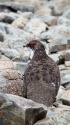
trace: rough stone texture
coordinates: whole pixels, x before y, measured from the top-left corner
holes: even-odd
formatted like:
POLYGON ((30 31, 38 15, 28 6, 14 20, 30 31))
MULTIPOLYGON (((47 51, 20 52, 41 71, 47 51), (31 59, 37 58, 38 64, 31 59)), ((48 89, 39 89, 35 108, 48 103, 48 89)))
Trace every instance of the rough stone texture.
POLYGON ((58 39, 69 40, 70 38, 70 28, 65 26, 66 25, 59 25, 55 26, 49 27, 49 30, 47 32, 41 33, 40 37, 42 38, 42 37, 46 39, 48 38, 48 39, 52 41, 56 39, 58 39))
POLYGON ((57 23, 61 25, 70 26, 70 8, 69 8, 65 10, 62 16, 60 16, 57 23))
POLYGON ((64 70, 60 71, 61 77, 61 84, 63 85, 70 82, 70 69, 66 70, 64 70))
POLYGON ((50 50, 50 53, 54 53, 62 50, 65 50, 67 45, 67 41, 63 39, 64 40, 60 39, 55 39, 53 40, 52 40, 49 47, 50 48, 49 52, 50 50))
POLYGON ((68 40, 67 45, 67 49, 70 49, 70 40, 68 40))
POLYGON ((57 17, 51 16, 45 14, 43 15, 42 13, 41 15, 37 15, 36 18, 38 18, 43 21, 43 22, 49 26, 53 26, 57 24, 57 17))
POLYGON ((20 17, 14 21, 13 20, 12 26, 22 29, 23 29, 26 24, 27 24, 28 20, 25 18, 21 16, 22 17, 20 17))
POLYGON ((45 31, 47 26, 46 24, 39 19, 35 18, 33 19, 31 19, 30 22, 28 22, 24 29, 26 31, 32 33, 36 36, 38 36, 40 33, 45 31))
POLYGON ((65 61, 65 65, 66 67, 70 67, 70 61, 65 61))
POLYGON ((46 118, 42 120, 41 120, 34 124, 35 125, 69 125, 70 121, 70 116, 69 118, 70 112, 70 107, 68 106, 64 106, 56 108, 51 108, 51 110, 49 110, 49 111, 46 118))
POLYGON ((70 50, 68 50, 67 52, 66 50, 65 61, 70 61, 70 50))
POLYGON ((58 65, 59 61, 59 58, 60 54, 51 54, 49 55, 58 65))
POLYGON ((34 125, 35 122, 45 117, 47 112, 43 107, 45 105, 38 104, 30 100, 28 100, 24 98, 14 95, 8 94, 0 94, 0 125, 4 125, 2 124, 7 125, 34 125))
POLYGON ((63 103, 63 104, 68 105, 70 106, 70 90, 67 90, 61 97, 61 99, 63 103))
POLYGON ((13 49, 7 49, 5 50, 4 48, 0 48, 0 52, 3 54, 7 57, 13 60, 19 60, 20 59, 20 55, 17 50, 13 49))
POLYGON ((54 0, 50 6, 52 9, 52 15, 58 16, 63 14, 62 13, 65 11, 63 10, 67 9, 70 5, 70 1, 68 0, 58 0, 60 1, 54 0))
POLYGON ((11 14, 7 14, 3 12, 0 12, 0 22, 11 23, 17 18, 14 16, 14 14, 10 13, 11 14))
POLYGON ((3 56, 2 56, 0 60, 0 92, 3 93, 9 93, 18 95, 23 96, 23 82, 20 78, 18 73, 14 66, 12 61, 9 59, 3 56))
POLYGON ((61 96, 66 92, 66 88, 64 88, 64 87, 60 85, 60 86, 57 97, 55 98, 58 100, 60 100, 61 96))
POLYGON ((0 6, 3 6, 4 9, 7 9, 12 11, 13 12, 17 12, 18 10, 24 12, 34 12, 35 11, 34 7, 30 4, 25 3, 21 3, 15 2, 17 3, 13 2, 9 2, 8 0, 8 2, 4 1, 6 2, 2 2, 1 1, 0 6))
POLYGON ((43 15, 43 14, 47 15, 51 15, 51 10, 48 6, 44 5, 44 6, 35 12, 35 15, 43 15))

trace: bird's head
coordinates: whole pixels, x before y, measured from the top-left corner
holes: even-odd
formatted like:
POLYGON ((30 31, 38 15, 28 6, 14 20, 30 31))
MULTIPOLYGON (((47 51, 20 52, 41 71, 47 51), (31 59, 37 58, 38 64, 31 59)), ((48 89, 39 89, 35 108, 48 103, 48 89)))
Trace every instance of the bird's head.
POLYGON ((37 40, 33 40, 31 41, 27 44, 26 45, 25 47, 28 47, 33 50, 39 50, 40 49, 45 50, 45 49, 44 45, 39 41, 37 40))

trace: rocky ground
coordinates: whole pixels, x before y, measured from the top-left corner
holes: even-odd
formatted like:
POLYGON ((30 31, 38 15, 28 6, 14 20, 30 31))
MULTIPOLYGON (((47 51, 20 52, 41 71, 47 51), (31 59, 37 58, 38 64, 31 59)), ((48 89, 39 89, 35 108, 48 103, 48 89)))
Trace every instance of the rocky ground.
POLYGON ((5 0, 0 1, 0 53, 0 104, 0 125, 70 125, 70 0, 47 0, 15 0, 9 0, 5 1, 5 0), (33 54, 31 50, 22 47, 32 39, 38 39, 45 45, 47 54, 52 58, 53 58, 58 65, 60 70, 61 78, 61 83, 59 91, 57 96, 57 100, 53 107, 50 107, 48 110, 46 106, 45 106, 41 104, 38 104, 30 100, 27 100, 18 96, 23 96, 24 86, 23 81, 23 77, 25 69, 33 54), (47 44, 47 39, 49 39, 47 44))

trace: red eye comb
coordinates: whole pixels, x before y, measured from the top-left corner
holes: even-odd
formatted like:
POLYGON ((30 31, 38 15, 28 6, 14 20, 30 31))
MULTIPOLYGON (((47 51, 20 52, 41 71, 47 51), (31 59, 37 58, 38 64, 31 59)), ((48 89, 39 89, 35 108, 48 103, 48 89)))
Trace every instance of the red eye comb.
POLYGON ((28 44, 35 44, 35 42, 31 42, 28 44))

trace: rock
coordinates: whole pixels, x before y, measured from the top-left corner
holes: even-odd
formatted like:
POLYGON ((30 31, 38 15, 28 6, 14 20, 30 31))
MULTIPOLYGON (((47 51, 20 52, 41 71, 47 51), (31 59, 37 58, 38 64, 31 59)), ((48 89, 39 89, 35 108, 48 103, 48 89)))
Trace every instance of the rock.
POLYGON ((40 20, 36 18, 32 19, 31 18, 30 22, 28 22, 24 29, 26 31, 32 33, 37 37, 40 33, 45 31, 47 26, 47 25, 40 20))
POLYGON ((28 20, 25 18, 21 16, 22 17, 20 17, 13 22, 12 25, 13 26, 18 28, 23 29, 26 24, 27 24, 28 20))
POLYGON ((57 16, 62 15, 62 14, 66 8, 67 9, 70 5, 70 1, 68 0, 64 1, 66 0, 61 0, 57 1, 55 0, 51 3, 50 3, 49 7, 50 6, 52 10, 52 15, 57 16))
POLYGON ((63 104, 68 105, 70 106, 70 90, 67 90, 61 97, 61 99, 63 103, 63 104))
POLYGON ((32 125, 39 120, 45 117, 47 112, 43 107, 43 105, 36 103, 30 100, 28 100, 24 98, 14 95, 10 94, 0 94, 0 123, 1 125, 5 124, 4 125, 8 124, 13 125, 20 125, 18 124, 23 125, 32 125))
POLYGON ((57 24, 68 26, 70 26, 70 8, 69 8, 65 10, 62 16, 58 18, 58 20, 57 24))
POLYGON ((66 89, 62 86, 60 84, 60 86, 56 99, 59 100, 60 100, 61 96, 66 92, 66 89))
POLYGON ((64 124, 69 125, 70 121, 70 116, 69 118, 70 112, 70 107, 68 106, 62 106, 64 107, 54 108, 50 108, 52 109, 48 111, 47 116, 47 117, 42 120, 39 121, 34 124, 35 125, 66 125, 64 124))
POLYGON ((23 62, 13 62, 14 65, 18 71, 19 73, 20 71, 20 75, 23 79, 24 72, 27 66, 27 63, 23 62))
POLYGON ((8 46, 10 48, 18 50, 22 48, 23 50, 23 45, 28 42, 28 41, 32 39, 32 37, 34 37, 32 34, 28 33, 23 30, 16 28, 8 24, 2 23, 0 23, 0 26, 3 31, 4 37, 5 41, 4 39, 4 44, 8 46))
POLYGON ((19 75, 18 72, 14 66, 12 61, 6 57, 2 56, 0 60, 0 92, 3 93, 9 93, 18 95, 23 96, 23 81, 21 80, 19 75))
POLYGON ((31 12, 24 12, 24 13, 20 11, 16 12, 21 16, 18 17, 22 17, 27 19, 31 19, 32 18, 34 14, 31 12))
POLYGON ((67 83, 65 86, 66 89, 69 90, 70 90, 70 83, 67 83))
POLYGON ((57 54, 51 54, 49 55, 58 65, 59 61, 59 56, 61 55, 57 54))
POLYGON ((59 65, 59 70, 62 71, 60 70, 65 70, 66 69, 65 65, 59 65))
POLYGON ((0 22, 11 23, 17 18, 13 15, 15 14, 8 13, 0 12, 0 22))
POLYGON ((2 32, 0 32, 0 42, 3 42, 4 40, 4 36, 2 32))
POLYGON ((1 6, 10 10, 13 12, 17 12, 19 10, 23 12, 33 12, 34 14, 35 10, 34 7, 31 5, 27 3, 24 3, 24 5, 21 1, 20 3, 18 2, 12 2, 8 1, 10 2, 1 2, 0 5, 1 6))
POLYGON ((66 86, 64 85, 70 82, 70 69, 67 70, 62 70, 60 71, 61 79, 61 84, 64 86, 66 86))
POLYGON ((67 50, 65 56, 65 61, 70 61, 70 50, 67 50))
POLYGON ((41 20, 49 26, 52 26, 57 24, 57 17, 52 16, 44 14, 39 15, 35 16, 37 18, 41 20))
MULTIPOLYGON (((65 40, 67 42, 70 38, 70 31, 69 27, 67 27, 63 25, 58 25, 56 26, 52 26, 48 28, 47 32, 41 33, 40 36, 42 40, 42 38, 45 39, 49 39, 49 42, 53 42, 55 39, 55 41, 58 40, 62 41, 63 43, 63 40, 65 44, 65 40), (54 34, 55 34, 55 35, 54 36, 54 34)), ((66 44, 67 44, 67 43, 66 42, 66 44)))
POLYGON ((66 67, 70 67, 70 61, 65 61, 65 65, 66 67))
POLYGON ((50 50, 49 49, 50 53, 55 53, 62 50, 65 50, 67 45, 67 41, 65 39, 61 40, 63 39, 56 39, 52 40, 49 46, 50 50))
POLYGON ((3 54, 10 59, 15 60, 20 60, 20 55, 17 50, 13 49, 6 49, 6 50, 2 48, 1 50, 0 48, 0 50, 2 53, 3 54))
POLYGON ((67 42, 70 39, 70 30, 69 27, 67 27, 63 25, 52 26, 47 29, 47 32, 42 32, 39 37, 40 39, 42 39, 46 41, 48 39, 49 43, 52 44, 52 45, 49 46, 52 46, 54 42, 55 44, 57 44, 58 47, 58 50, 56 49, 57 47, 54 48, 54 50, 55 52, 60 50, 65 50, 67 48, 67 42), (58 46, 59 44, 62 44, 62 45, 58 46), (55 35, 54 34, 55 34, 55 35), (63 45, 64 44, 64 45, 63 45))
POLYGON ((42 14, 47 15, 51 15, 51 9, 49 7, 45 5, 46 6, 43 6, 35 12, 35 15, 44 15, 42 14))
POLYGON ((70 40, 68 40, 67 45, 67 49, 70 49, 70 40))

